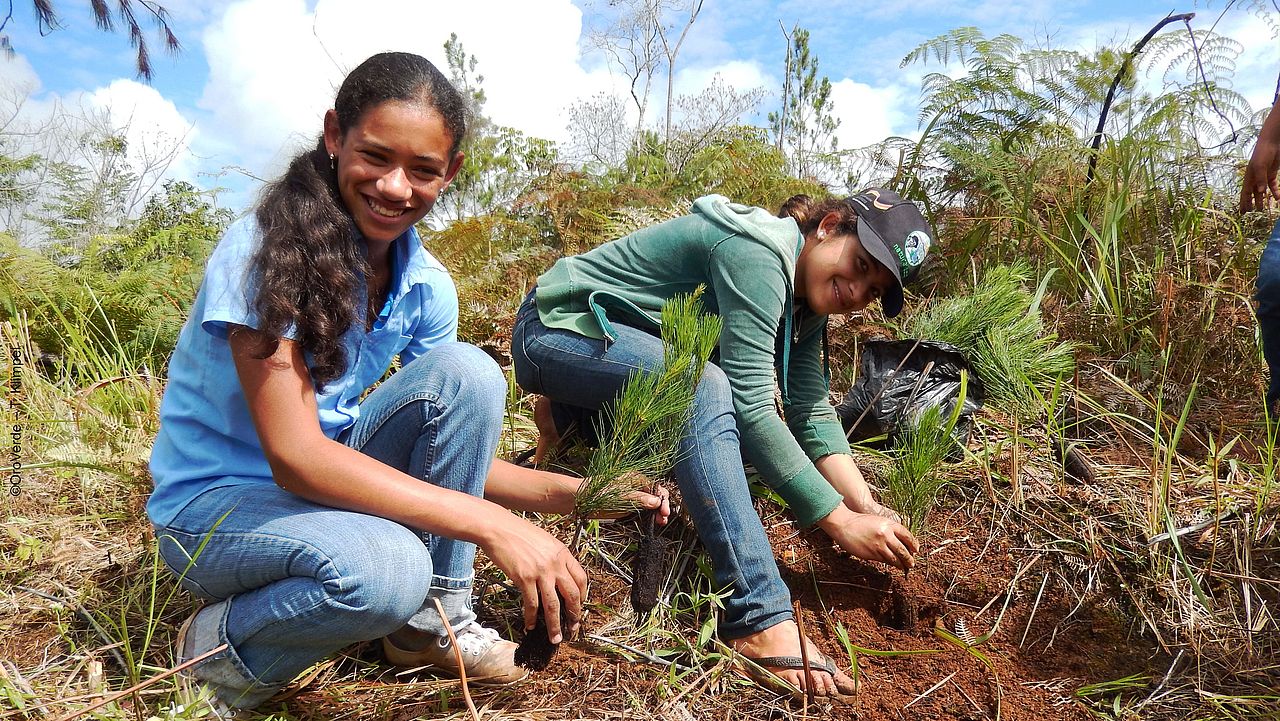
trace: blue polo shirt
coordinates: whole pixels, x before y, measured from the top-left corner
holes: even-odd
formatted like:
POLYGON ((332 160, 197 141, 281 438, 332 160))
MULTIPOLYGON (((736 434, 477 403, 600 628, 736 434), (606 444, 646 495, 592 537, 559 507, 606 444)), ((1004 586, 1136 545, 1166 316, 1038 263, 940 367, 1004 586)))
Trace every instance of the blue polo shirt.
MULTIPOLYGON (((188 502, 208 489, 224 486, 274 482, 241 388, 227 338, 230 324, 258 328, 248 276, 250 260, 260 241, 252 213, 229 227, 209 260, 202 286, 170 360, 169 377, 160 412, 160 428, 149 463, 155 487, 147 505, 148 516, 157 526, 167 526, 188 502)), ((359 321, 342 337, 348 364, 348 370, 317 394, 319 425, 326 436, 334 439, 358 420, 360 396, 382 377, 397 354, 404 365, 441 343, 457 339, 458 303, 456 288, 442 264, 425 250, 412 228, 394 242, 392 252, 392 280, 387 301, 369 332, 359 321)))

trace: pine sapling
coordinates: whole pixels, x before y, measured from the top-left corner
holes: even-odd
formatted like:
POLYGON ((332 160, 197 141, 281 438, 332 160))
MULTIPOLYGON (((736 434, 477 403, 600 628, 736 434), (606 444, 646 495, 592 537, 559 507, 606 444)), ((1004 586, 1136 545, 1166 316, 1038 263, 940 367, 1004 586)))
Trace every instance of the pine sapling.
POLYGON ((903 426, 896 439, 896 451, 886 481, 886 501, 902 514, 905 525, 915 534, 923 530, 926 518, 946 482, 936 472, 955 444, 952 432, 959 419, 967 393, 967 373, 961 371, 959 392, 950 415, 944 419, 941 406, 930 406, 916 417, 904 419, 903 426))
MULTIPOLYGON (((574 511, 580 522, 594 515, 640 510, 634 496, 636 491, 655 492, 657 480, 668 478, 678 460, 679 442, 693 413, 696 385, 719 339, 721 319, 703 313, 699 289, 692 294, 675 296, 664 304, 661 316, 663 363, 659 369, 637 372, 629 378, 613 403, 604 409, 596 429, 600 443, 587 464, 586 477, 576 494, 574 511)), ((641 532, 633 567, 632 606, 639 613, 646 613, 656 605, 667 541, 654 533, 654 510, 644 510, 641 519, 641 532)), ((516 662, 535 670, 545 668, 556 649, 547 638, 541 615, 537 626, 520 642, 516 662)))

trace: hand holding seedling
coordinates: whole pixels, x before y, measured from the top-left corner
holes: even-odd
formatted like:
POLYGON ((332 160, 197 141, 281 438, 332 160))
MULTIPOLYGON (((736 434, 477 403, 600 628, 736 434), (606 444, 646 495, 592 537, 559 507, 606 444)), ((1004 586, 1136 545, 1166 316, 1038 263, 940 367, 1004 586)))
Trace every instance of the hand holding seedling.
POLYGON ((552 643, 561 643, 565 633, 575 634, 580 622, 583 600, 586 594, 586 573, 564 544, 545 531, 517 516, 512 520, 489 530, 489 541, 480 544, 487 555, 511 580, 522 596, 523 618, 526 631, 534 628, 541 604, 547 626, 547 633, 552 643), (563 601, 569 628, 562 628, 560 606, 563 601))
POLYGON ((668 522, 671 512, 669 492, 667 488, 658 484, 651 493, 640 491, 636 491, 626 496, 640 508, 647 511, 653 511, 653 519, 655 524, 659 526, 665 526, 668 522))
POLYGON ((919 550, 918 542, 908 529, 900 523, 880 515, 855 512, 842 504, 817 523, 844 551, 864 560, 879 561, 907 570, 914 565, 913 555, 919 550))
POLYGON ((1262 211, 1269 210, 1272 199, 1280 201, 1280 183, 1277 179, 1277 172, 1280 168, 1280 99, 1278 99, 1263 124, 1253 152, 1244 174, 1239 208, 1242 213, 1256 209, 1262 211))
MULTIPOLYGON (((641 490, 633 490, 622 495, 622 502, 640 511, 652 511, 655 524, 659 526, 665 526, 668 522, 671 512, 669 492, 664 486, 658 485, 652 493, 641 490)), ((620 510, 606 510, 592 513, 587 517, 597 520, 613 520, 626 517, 632 511, 620 510)))

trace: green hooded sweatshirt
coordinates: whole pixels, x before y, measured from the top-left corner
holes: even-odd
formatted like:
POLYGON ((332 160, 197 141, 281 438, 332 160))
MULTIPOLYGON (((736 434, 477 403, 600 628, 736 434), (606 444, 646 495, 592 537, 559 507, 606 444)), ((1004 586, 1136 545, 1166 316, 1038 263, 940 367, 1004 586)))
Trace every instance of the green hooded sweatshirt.
POLYGON ((794 220, 712 195, 695 200, 691 214, 640 230, 580 255, 564 258, 538 278, 536 299, 542 324, 609 342, 614 339, 613 321, 648 330, 658 329, 661 305, 672 296, 705 286, 704 307, 723 319, 718 364, 730 381, 743 452, 764 478, 787 502, 803 525, 810 526, 833 511, 843 499, 814 466, 814 460, 833 453, 850 454, 849 446, 829 399, 823 344, 826 319, 793 302, 795 267, 804 240, 794 220), (782 384, 785 424, 774 409, 775 367, 782 384))

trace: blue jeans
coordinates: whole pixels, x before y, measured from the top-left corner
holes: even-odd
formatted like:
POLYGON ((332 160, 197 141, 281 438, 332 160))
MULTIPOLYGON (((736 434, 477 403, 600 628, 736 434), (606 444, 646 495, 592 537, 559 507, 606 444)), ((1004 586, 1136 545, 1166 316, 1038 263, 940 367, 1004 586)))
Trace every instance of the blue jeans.
MULTIPOLYGON (((730 639, 750 635, 792 618, 789 590, 781 578, 760 519, 754 508, 740 453, 740 441, 728 379, 719 367, 709 363, 697 388, 693 417, 682 440, 674 473, 685 506, 711 558, 717 585, 731 590, 719 629, 722 636, 730 639)), ((662 367, 663 347, 660 339, 643 331, 615 323, 618 340, 608 343, 565 330, 548 328, 541 323, 531 293, 519 310, 512 337, 512 352, 517 383, 524 389, 550 397, 557 427, 591 429, 597 413, 614 399, 630 376, 640 370, 653 370, 662 367)))
MULTIPOLYGON (((270 484, 258 483, 210 489, 188 504, 169 526, 156 529, 161 557, 187 590, 212 602, 198 613, 189 631, 195 655, 226 643, 230 649, 197 667, 194 673, 232 706, 255 707, 313 663, 351 643, 379 638, 407 624, 432 634, 446 633, 431 598, 439 598, 454 629, 475 620, 470 604, 475 545, 419 532, 385 518, 318 505, 270 484)), ((507 385, 500 369, 482 350, 456 342, 437 347, 388 378, 361 403, 360 419, 340 439, 347 445, 433 485, 480 497, 499 441, 507 385)))
POLYGON ((1278 221, 1261 256, 1256 285, 1258 306, 1257 314, 1264 357, 1271 373, 1266 398, 1268 406, 1274 408, 1280 397, 1280 221, 1278 221))

